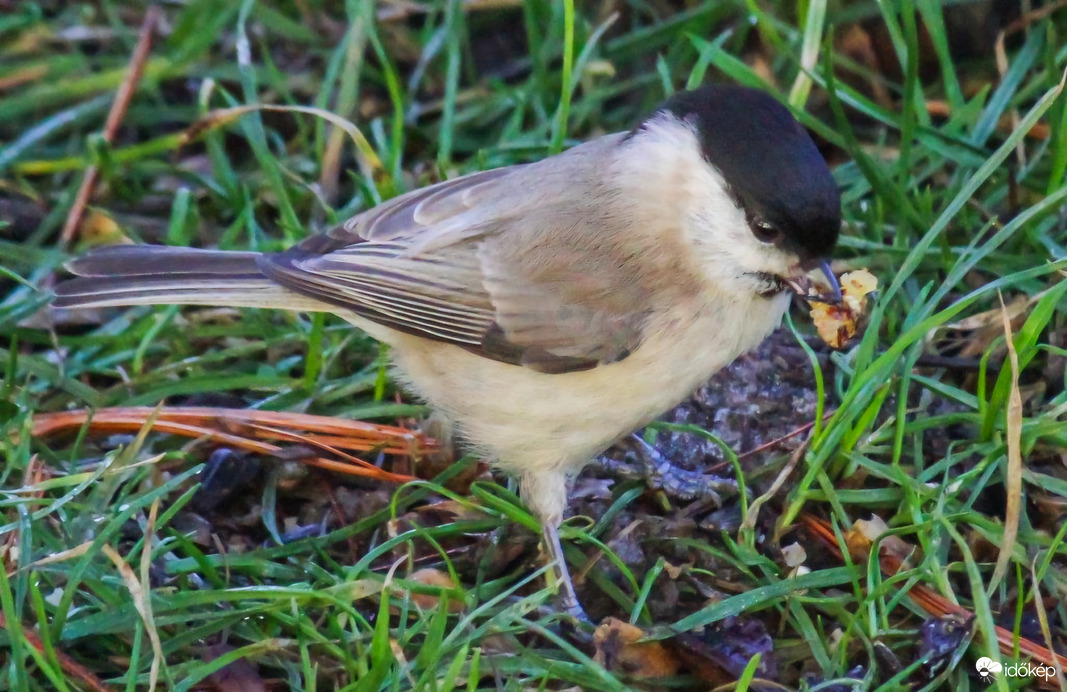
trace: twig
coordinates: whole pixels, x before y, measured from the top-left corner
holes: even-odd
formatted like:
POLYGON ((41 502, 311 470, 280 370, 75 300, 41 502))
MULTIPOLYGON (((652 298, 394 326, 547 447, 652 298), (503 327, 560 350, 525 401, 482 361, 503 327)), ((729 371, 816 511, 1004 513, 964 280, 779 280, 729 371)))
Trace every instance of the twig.
MULTIPOLYGON (((102 132, 103 141, 112 143, 143 73, 151 45, 152 33, 162 14, 161 9, 153 4, 147 10, 140 29, 138 42, 131 57, 126 74, 117 91, 102 132)), ((60 245, 63 249, 70 244, 74 237, 86 207, 94 191, 99 174, 99 168, 94 164, 90 164, 86 169, 81 183, 60 235, 60 245)))
MULTIPOLYGON (((814 426, 814 422, 809 422, 784 435, 771 440, 743 453, 738 454, 738 459, 744 459, 769 449, 776 447, 785 441, 809 431, 814 426)), ((835 409, 824 414, 823 419, 824 422, 828 421, 836 411, 835 409)))

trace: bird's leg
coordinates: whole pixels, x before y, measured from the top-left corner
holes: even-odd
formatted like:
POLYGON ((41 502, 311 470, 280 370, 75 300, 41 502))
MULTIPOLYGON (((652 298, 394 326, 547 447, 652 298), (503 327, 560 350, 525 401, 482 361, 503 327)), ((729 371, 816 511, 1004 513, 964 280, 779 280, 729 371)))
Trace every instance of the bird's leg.
POLYGON ((548 580, 550 587, 555 587, 563 610, 579 622, 591 622, 581 606, 576 595, 566 562, 556 525, 551 522, 543 522, 542 537, 546 555, 551 565, 548 580))
POLYGON ((550 586, 557 590, 563 610, 580 622, 590 622, 578 601, 563 552, 558 533, 567 499, 568 481, 565 471, 553 470, 526 473, 520 478, 521 495, 541 524, 544 553, 549 562, 550 569, 546 576, 550 586))

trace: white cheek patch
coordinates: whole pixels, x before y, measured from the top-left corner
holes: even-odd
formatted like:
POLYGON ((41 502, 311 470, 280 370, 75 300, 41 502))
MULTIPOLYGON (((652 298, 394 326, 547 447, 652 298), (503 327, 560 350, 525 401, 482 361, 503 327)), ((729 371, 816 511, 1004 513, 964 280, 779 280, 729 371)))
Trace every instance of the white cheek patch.
POLYGON ((705 251, 704 262, 716 266, 717 276, 738 276, 748 273, 783 274, 794 260, 771 244, 760 241, 751 230, 745 213, 729 190, 725 179, 718 170, 701 158, 698 165, 693 167, 698 171, 688 182, 692 204, 689 213, 690 223, 686 231, 690 242, 705 251))
POLYGON ((657 215, 663 218, 677 217, 681 210, 681 229, 710 282, 736 291, 757 292, 750 273, 784 274, 795 260, 772 245, 759 241, 749 228, 745 213, 737 204, 721 172, 704 159, 693 124, 664 112, 644 124, 628 143, 633 148, 626 161, 640 163, 616 171, 625 185, 633 185, 647 193, 648 204, 657 205, 657 215))

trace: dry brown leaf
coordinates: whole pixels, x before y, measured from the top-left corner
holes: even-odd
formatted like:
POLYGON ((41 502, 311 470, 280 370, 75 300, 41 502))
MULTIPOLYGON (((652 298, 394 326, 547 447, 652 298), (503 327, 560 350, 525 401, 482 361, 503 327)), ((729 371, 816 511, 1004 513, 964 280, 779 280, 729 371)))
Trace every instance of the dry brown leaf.
POLYGON ((987 588, 987 593, 992 594, 1005 575, 1010 564, 1012 552, 1018 535, 1022 502, 1022 474, 1021 441, 1023 410, 1022 399, 1019 388, 1019 378, 1020 372, 1018 356, 1013 343, 1011 321, 1001 297, 1002 321, 1012 378, 1006 417, 1007 468, 1005 475, 1006 508, 1005 512, 1004 533, 994 571, 987 588))
POLYGON ((679 565, 675 565, 664 560, 664 570, 671 580, 677 580, 684 572, 692 567, 692 563, 687 563, 679 565))
POLYGON ((121 226, 107 213, 98 209, 90 209, 85 215, 78 228, 77 233, 78 239, 88 247, 93 247, 122 244, 124 245, 133 244, 132 240, 125 234, 121 226))
MULTIPOLYGON (((1009 301, 1006 305, 969 316, 961 320, 938 327, 932 334, 930 340, 936 341, 938 351, 942 353, 951 353, 963 358, 977 358, 987 351, 992 343, 1003 335, 1003 316, 1006 311, 1013 329, 1020 327, 1031 307, 1043 296, 1046 290, 1031 296, 1019 295, 1009 301)), ((1000 344, 994 352, 994 357, 1004 353, 1004 346, 1000 344)))
MULTIPOLYGON (((444 590, 454 590, 458 588, 451 576, 446 572, 432 568, 425 568, 416 571, 407 577, 407 580, 429 586, 439 587, 444 590)), ((412 601, 423 610, 436 610, 440 605, 441 597, 435 594, 419 593, 412 591, 410 595, 412 601)), ((458 613, 463 611, 464 605, 462 601, 455 598, 448 598, 448 609, 450 613, 458 613)))
POLYGON ((904 560, 914 552, 915 548, 897 536, 884 536, 889 530, 884 520, 877 516, 873 516, 870 520, 856 520, 851 530, 845 533, 845 538, 850 554, 854 560, 861 561, 865 560, 872 544, 878 541, 880 555, 890 555, 899 560, 904 560))
POLYGON ((658 641, 641 642, 644 632, 638 627, 614 618, 607 618, 595 630, 593 639, 596 650, 594 659, 608 670, 634 676, 649 678, 669 677, 677 674, 681 663, 658 641))
POLYGON ((149 596, 131 567, 115 549, 105 542, 102 547, 102 551, 113 562, 129 592, 134 606, 141 617, 150 640, 153 651, 153 659, 150 670, 149 687, 150 692, 156 689, 163 656, 161 641, 155 625, 149 596))

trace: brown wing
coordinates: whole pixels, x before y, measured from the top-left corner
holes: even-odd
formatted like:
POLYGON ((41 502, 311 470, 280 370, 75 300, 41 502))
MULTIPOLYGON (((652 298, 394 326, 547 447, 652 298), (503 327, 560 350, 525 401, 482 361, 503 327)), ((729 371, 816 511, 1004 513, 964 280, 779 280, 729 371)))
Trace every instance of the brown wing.
POLYGON ((567 166, 539 163, 481 172, 408 193, 357 216, 323 236, 312 237, 284 253, 262 256, 259 267, 272 279, 293 290, 339 306, 397 330, 458 345, 495 360, 525 365, 548 373, 585 369, 624 358, 640 343, 648 290, 634 261, 638 253, 625 244, 619 209, 603 209, 603 201, 620 199, 618 194, 598 195, 605 151, 619 141, 613 135, 566 152, 567 166), (571 189, 576 184, 586 185, 591 193, 575 198, 571 189))

